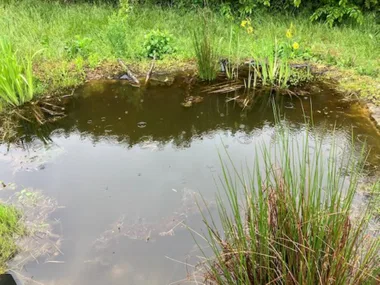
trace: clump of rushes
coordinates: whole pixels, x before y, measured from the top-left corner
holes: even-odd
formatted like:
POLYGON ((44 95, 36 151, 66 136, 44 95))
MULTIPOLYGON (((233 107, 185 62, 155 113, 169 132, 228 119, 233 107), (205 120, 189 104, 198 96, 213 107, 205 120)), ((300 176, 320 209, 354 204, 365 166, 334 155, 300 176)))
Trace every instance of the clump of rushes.
POLYGON ((23 226, 21 225, 20 220, 21 214, 13 207, 4 205, 0 203, 0 274, 4 273, 6 269, 6 262, 11 258, 12 258, 17 251, 17 247, 15 243, 15 237, 19 235, 23 235, 25 231, 23 226))
POLYGON ((34 87, 32 65, 32 57, 27 58, 22 60, 18 59, 16 53, 14 52, 10 43, 4 39, 0 39, 0 107, 4 104, 14 106, 19 106, 32 99, 34 94, 34 87))
POLYGON ((209 81, 216 79, 218 71, 218 63, 217 44, 213 41, 214 38, 210 30, 211 29, 205 17, 203 23, 203 24, 199 26, 193 31, 192 35, 193 45, 195 53, 198 70, 198 74, 201 79, 209 81))
POLYGON ((212 284, 379 284, 380 278, 377 271, 380 267, 379 261, 380 239, 371 236, 368 227, 370 211, 366 211, 359 217, 353 218, 353 200, 362 166, 354 157, 353 150, 343 163, 337 159, 338 148, 335 143, 327 154, 322 139, 314 138, 309 133, 302 138, 290 136, 286 127, 278 127, 274 144, 256 151, 255 163, 252 169, 247 169, 246 173, 242 173, 230 162, 223 165, 223 178, 224 194, 218 195, 218 217, 213 216, 210 211, 208 217, 203 217, 208 230, 205 238, 216 257, 206 259, 205 284, 212 284), (221 229, 215 225, 220 219, 221 229), (348 170, 350 175, 346 176, 348 170))

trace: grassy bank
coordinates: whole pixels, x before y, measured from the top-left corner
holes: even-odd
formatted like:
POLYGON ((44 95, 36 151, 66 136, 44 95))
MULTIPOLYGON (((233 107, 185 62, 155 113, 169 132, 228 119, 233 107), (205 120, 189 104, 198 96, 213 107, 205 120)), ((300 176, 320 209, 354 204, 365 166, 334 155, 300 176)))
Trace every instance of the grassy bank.
POLYGON ((17 251, 17 247, 15 241, 16 236, 20 236, 24 233, 24 229, 20 222, 20 213, 14 208, 0 203, 0 274, 4 273, 6 269, 6 262, 11 258, 12 258, 17 251))
MULTIPOLYGON (((45 93, 82 83, 89 74, 93 74, 95 69, 100 75, 108 70, 115 70, 114 64, 117 58, 122 58, 127 62, 145 66, 148 60, 146 49, 144 49, 145 36, 155 28, 170 34, 175 52, 165 57, 158 65, 163 67, 181 62, 192 62, 195 57, 192 41, 192 32, 202 20, 204 12, 196 10, 192 11, 135 6, 127 15, 121 16, 117 14, 117 8, 107 5, 73 4, 62 4, 37 0, 25 0, 0 6, 0 28, 3 32, 3 36, 12 44, 19 57, 27 57, 32 55, 37 51, 41 51, 34 59, 34 69, 37 79, 36 93, 45 93)), ((207 16, 212 32, 212 42, 218 43, 218 53, 220 57, 248 58, 267 53, 272 49, 275 38, 279 41, 287 41, 285 34, 290 25, 294 23, 295 33, 293 41, 299 43, 299 55, 293 60, 298 61, 307 60, 319 64, 336 66, 337 77, 341 76, 341 71, 347 72, 354 81, 348 88, 359 92, 368 97, 380 98, 379 84, 380 48, 380 25, 375 23, 375 16, 370 14, 365 16, 363 25, 343 25, 331 28, 322 23, 311 23, 307 16, 296 16, 254 14, 251 18, 253 31, 250 35, 240 25, 241 19, 229 20, 217 13, 212 12, 207 16)))

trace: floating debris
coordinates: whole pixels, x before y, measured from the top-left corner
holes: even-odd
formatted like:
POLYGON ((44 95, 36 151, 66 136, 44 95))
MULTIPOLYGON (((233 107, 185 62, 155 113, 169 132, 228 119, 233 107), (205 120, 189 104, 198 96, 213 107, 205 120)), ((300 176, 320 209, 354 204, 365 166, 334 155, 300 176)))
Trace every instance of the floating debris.
POLYGON ((185 98, 185 102, 181 103, 182 106, 187 108, 193 106, 191 105, 203 102, 204 98, 200 96, 189 96, 185 98))
POLYGON ((59 220, 54 221, 50 219, 51 214, 58 208, 59 208, 56 200, 43 194, 41 191, 31 188, 26 188, 21 191, 17 192, 10 197, 7 202, 17 207, 23 214, 23 220, 28 234, 25 237, 18 239, 17 243, 20 250, 18 253, 9 264, 9 269, 13 272, 17 272, 29 262, 37 259, 45 263, 61 263, 63 262, 55 259, 63 254, 61 250, 61 236, 55 232, 59 220))
POLYGON ((220 83, 209 86, 203 89, 202 92, 203 92, 211 94, 220 94, 233 92, 239 90, 243 88, 244 86, 245 85, 240 82, 227 82, 229 83, 222 82, 224 83, 220 83))
MULTIPOLYGON (((175 192, 181 192, 182 195, 179 207, 174 210, 171 215, 164 217, 157 223, 153 223, 147 222, 145 218, 138 217, 135 221, 126 222, 125 215, 122 215, 116 222, 111 225, 110 229, 106 230, 94 243, 94 247, 98 250, 107 248, 113 240, 124 237, 135 240, 139 240, 147 242, 150 241, 154 241, 158 236, 163 237, 175 235, 175 230, 179 228, 184 228, 183 224, 189 216, 198 214, 201 210, 205 210, 206 206, 202 203, 200 205, 201 209, 198 207, 197 200, 202 201, 201 194, 186 188, 180 191, 172 189, 175 192)), ((209 208, 213 207, 213 203, 206 203, 209 208)))
POLYGON ((182 102, 181 105, 186 108, 192 107, 192 102, 190 101, 186 101, 188 102, 182 102))

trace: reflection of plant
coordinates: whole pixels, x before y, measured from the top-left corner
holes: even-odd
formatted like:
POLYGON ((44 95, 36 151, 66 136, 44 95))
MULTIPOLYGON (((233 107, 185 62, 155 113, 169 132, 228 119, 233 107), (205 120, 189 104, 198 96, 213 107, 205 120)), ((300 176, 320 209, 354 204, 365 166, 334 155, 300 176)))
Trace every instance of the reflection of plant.
POLYGON ((66 44, 65 49, 69 58, 72 59, 78 56, 80 56, 84 58, 87 58, 90 52, 89 51, 89 46, 92 40, 86 37, 82 38, 81 36, 77 35, 76 34, 75 38, 70 41, 66 44))
POLYGON ((166 32, 163 32, 159 30, 153 30, 145 36, 144 49, 145 55, 150 58, 153 58, 160 59, 165 55, 169 54, 173 54, 176 50, 172 43, 172 39, 171 35, 166 32))

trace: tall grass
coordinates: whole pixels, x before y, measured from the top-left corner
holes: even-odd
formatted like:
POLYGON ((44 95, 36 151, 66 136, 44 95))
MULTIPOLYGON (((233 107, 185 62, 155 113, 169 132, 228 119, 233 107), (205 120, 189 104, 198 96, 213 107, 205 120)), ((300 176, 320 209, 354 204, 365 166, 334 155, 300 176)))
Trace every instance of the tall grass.
POLYGON ((17 55, 13 50, 11 44, 7 41, 0 39, 0 106, 2 102, 7 105, 18 106, 32 99, 34 94, 34 88, 32 64, 32 60, 30 57, 23 60, 18 59, 17 55))
POLYGON ((313 138, 308 132, 301 140, 298 135, 292 139, 287 128, 280 125, 276 131, 275 141, 272 145, 255 150, 255 162, 252 168, 247 169, 243 172, 235 167, 231 161, 223 164, 223 191, 218 197, 218 216, 204 217, 208 232, 205 237, 215 256, 212 260, 207 258, 205 284, 378 284, 380 277, 375 275, 374 270, 379 269, 380 240, 373 237, 368 230, 369 211, 365 210, 354 218, 353 209, 354 197, 362 167, 351 150, 338 157, 342 149, 334 142, 330 151, 326 151, 322 138, 313 138), (215 225, 221 220, 221 228, 215 225))
POLYGON ((212 33, 205 17, 202 25, 193 30, 192 38, 193 40, 194 53, 195 53, 198 70, 198 74, 201 79, 209 81, 216 79, 218 71, 218 64, 219 56, 217 52, 218 46, 212 35, 212 33))

